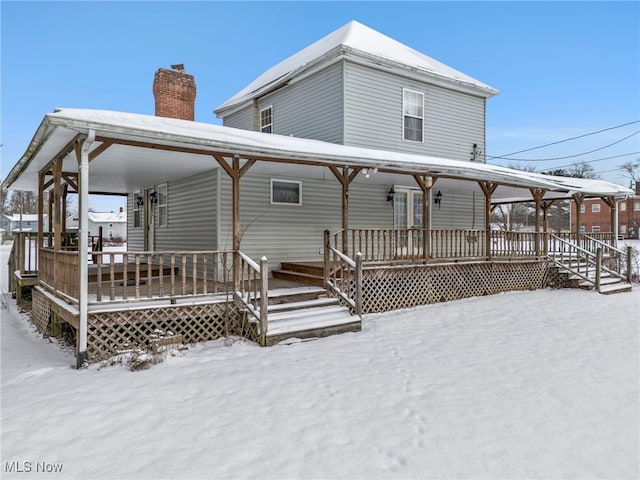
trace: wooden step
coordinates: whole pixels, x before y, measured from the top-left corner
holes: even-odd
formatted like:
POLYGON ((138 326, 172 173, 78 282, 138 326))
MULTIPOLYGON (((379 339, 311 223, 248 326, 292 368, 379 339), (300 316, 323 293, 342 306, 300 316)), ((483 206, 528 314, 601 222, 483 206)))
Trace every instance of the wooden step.
POLYGON ((294 302, 282 303, 269 305, 268 310, 269 314, 287 311, 292 311, 317 307, 331 306, 339 303, 337 298, 328 297, 312 299, 294 302))
POLYGON ((322 277, 324 272, 324 265, 322 261, 310 261, 306 262, 281 262, 281 270, 300 273, 322 277))
POLYGON ((284 340, 295 338, 301 339, 310 338, 316 338, 348 332, 361 330, 361 320, 357 317, 351 315, 348 307, 338 306, 330 307, 317 307, 289 312, 283 312, 269 316, 269 325, 267 335, 267 345, 273 345, 284 340))
POLYGON ((603 285, 602 284, 599 290, 599 293, 606 295, 619 293, 632 292, 632 284, 624 282, 619 282, 615 284, 603 285))
POLYGON ((278 270, 273 270, 272 275, 274 278, 291 281, 305 285, 320 286, 324 286, 324 280, 323 275, 318 275, 306 273, 280 269, 278 270))

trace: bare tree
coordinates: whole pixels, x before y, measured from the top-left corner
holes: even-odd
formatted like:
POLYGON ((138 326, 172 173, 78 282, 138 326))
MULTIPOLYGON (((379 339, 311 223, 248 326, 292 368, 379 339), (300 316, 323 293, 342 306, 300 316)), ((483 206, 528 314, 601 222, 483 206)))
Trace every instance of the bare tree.
POLYGON ((640 158, 635 161, 628 161, 624 163, 618 167, 623 171, 622 175, 626 178, 630 179, 632 183, 632 188, 636 186, 640 181, 640 158))
POLYGON ((37 213, 37 196, 36 192, 30 191, 14 190, 8 200, 6 211, 10 214, 16 214, 20 213, 25 214, 33 214, 37 213))

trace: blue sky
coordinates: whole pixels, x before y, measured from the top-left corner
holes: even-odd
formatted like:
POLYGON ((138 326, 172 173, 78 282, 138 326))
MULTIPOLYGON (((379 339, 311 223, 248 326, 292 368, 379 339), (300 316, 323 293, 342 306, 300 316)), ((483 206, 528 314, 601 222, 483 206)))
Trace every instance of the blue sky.
MULTIPOLYGON (((498 89, 501 93, 487 101, 487 156, 497 156, 640 120, 640 2, 92 2, 0 2, 0 6, 2 35, 1 114, 2 168, 0 174, 3 178, 24 152, 44 114, 58 107, 94 108, 153 114, 152 80, 157 68, 181 62, 197 80, 196 121, 219 123, 211 111, 273 65, 354 19, 498 89)), ((591 164, 606 180, 628 184, 616 169, 623 161, 640 159, 640 153, 609 160, 598 159, 640 151, 640 122, 548 148, 512 155, 521 161, 495 160, 499 165, 534 164, 524 160, 563 157, 597 149, 630 136, 626 140, 588 155, 553 161, 534 162, 540 170, 569 165, 578 160, 599 160, 591 164)), ((120 203, 92 198, 92 207, 98 210, 116 209, 120 203)))

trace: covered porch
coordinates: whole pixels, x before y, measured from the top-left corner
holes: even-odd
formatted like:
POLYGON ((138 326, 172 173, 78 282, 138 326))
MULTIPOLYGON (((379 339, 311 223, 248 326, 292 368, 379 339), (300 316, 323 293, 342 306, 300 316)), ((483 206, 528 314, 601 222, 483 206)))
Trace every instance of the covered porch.
POLYGON ((2 188, 38 189, 40 218, 48 207, 52 232, 39 232, 21 252, 35 252, 38 285, 34 291, 34 320, 43 327, 65 321, 75 329, 78 365, 101 356, 87 353, 104 338, 124 338, 96 352, 116 351, 129 341, 131 332, 144 331, 147 338, 184 336, 181 341, 197 341, 235 333, 269 344, 270 293, 293 280, 278 278, 267 258, 252 258, 243 252, 241 220, 241 179, 251 168, 273 164, 327 170, 339 184, 341 196, 326 200, 340 202, 340 230, 327 232, 319 241, 322 246, 322 288, 312 309, 330 295, 342 309, 332 305, 333 324, 306 329, 315 334, 343 324, 356 329, 360 322, 346 317, 373 312, 508 290, 540 288, 548 284, 549 270, 561 254, 595 269, 603 267, 602 257, 614 260, 604 267, 623 275, 624 252, 615 252, 615 237, 589 238, 576 233, 548 232, 545 212, 556 201, 566 198, 578 203, 588 196, 607 198, 614 218, 617 200, 631 191, 608 183, 546 176, 475 163, 356 148, 170 119, 112 112, 64 110, 46 116, 25 155, 10 173, 2 188), (145 187, 203 173, 218 167, 231 181, 231 248, 223 249, 212 241, 212 249, 187 251, 163 249, 112 252, 92 248, 87 233, 88 194, 93 193, 128 195, 145 187), (399 177, 416 183, 421 221, 411 226, 350 228, 350 188, 356 178, 374 170, 394 187, 399 177), (484 209, 480 229, 432 229, 432 203, 438 201, 434 185, 464 185, 482 193, 484 209), (536 204, 534 233, 492 231, 489 214, 497 204, 526 199, 536 204), (68 240, 64 223, 66 194, 77 191, 80 205, 78 242, 68 240), (193 325, 200 325, 191 336, 177 331, 194 331, 193 325), (599 262, 591 246, 601 250, 599 262), (165 324, 158 324, 154 318, 165 318, 165 324))

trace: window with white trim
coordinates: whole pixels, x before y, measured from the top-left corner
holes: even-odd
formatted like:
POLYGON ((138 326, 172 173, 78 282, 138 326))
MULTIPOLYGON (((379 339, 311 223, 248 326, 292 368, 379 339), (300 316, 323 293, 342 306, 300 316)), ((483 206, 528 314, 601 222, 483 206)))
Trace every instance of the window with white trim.
POLYGON ((621 234, 626 234, 627 232, 627 226, 625 224, 621 224, 619 228, 621 234))
POLYGON ((274 204, 302 205, 302 183, 298 181, 271 179, 271 203, 274 204))
POLYGON ((599 213, 601 210, 601 205, 598 203, 593 203, 591 207, 591 212, 594 213, 599 213))
POLYGON ((640 211, 640 202, 634 202, 633 206, 633 210, 636 211, 640 211))
POLYGON ((580 213, 585 213, 586 211, 585 205, 583 204, 581 205, 580 206, 580 213))
POLYGON ((403 139, 409 141, 418 142, 423 143, 423 138, 424 103, 424 94, 420 92, 414 91, 407 89, 403 89, 403 139))
POLYGON ((591 232, 594 233, 599 233, 600 231, 600 226, 592 226, 591 232))
POLYGON ((141 217, 143 198, 140 191, 133 193, 133 228, 141 228, 141 217))
POLYGON ((273 133, 272 124, 273 124, 272 105, 260 110, 260 132, 265 133, 273 133))
POLYGON ((621 211, 626 211, 626 202, 622 202, 619 204, 620 210, 621 211))
POLYGON ((167 226, 168 222, 168 188, 166 183, 157 187, 158 226, 160 227, 167 226))

